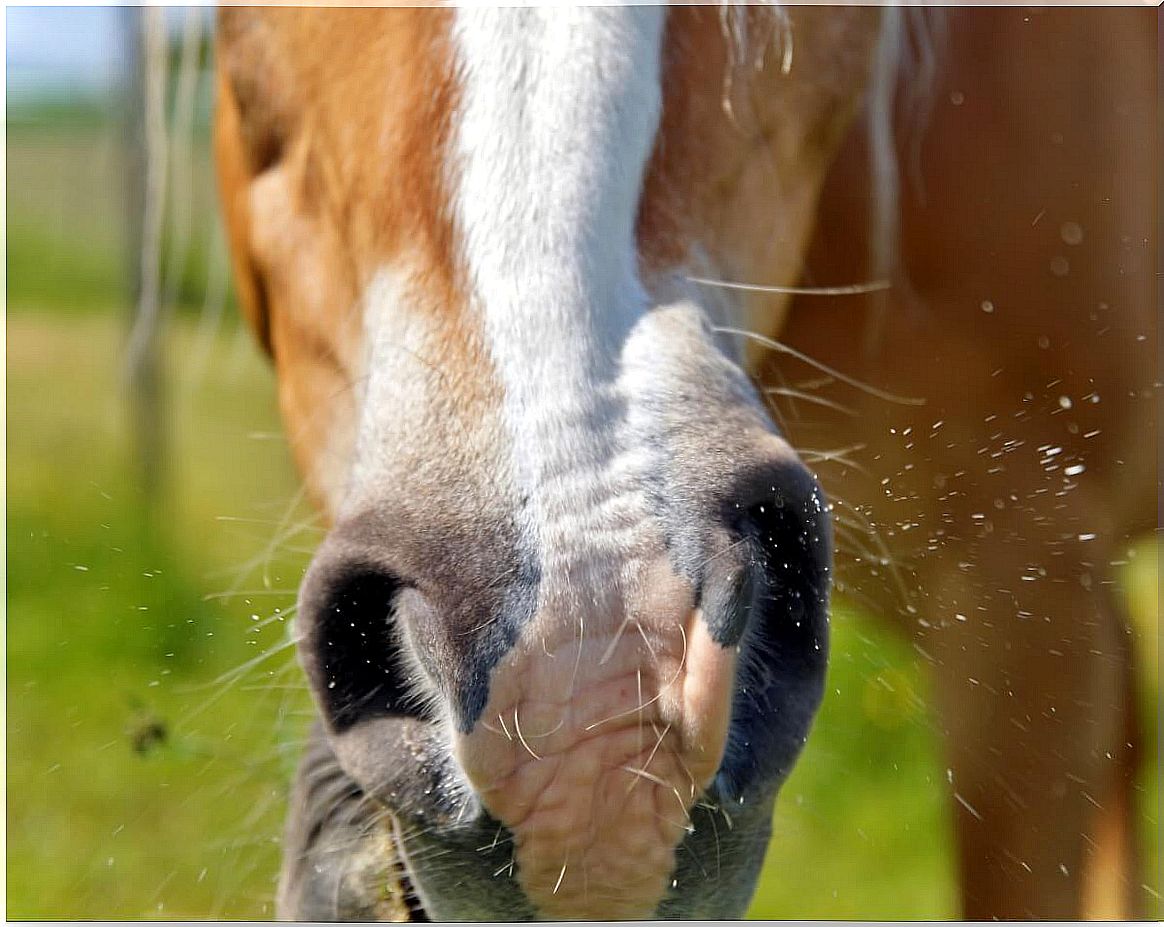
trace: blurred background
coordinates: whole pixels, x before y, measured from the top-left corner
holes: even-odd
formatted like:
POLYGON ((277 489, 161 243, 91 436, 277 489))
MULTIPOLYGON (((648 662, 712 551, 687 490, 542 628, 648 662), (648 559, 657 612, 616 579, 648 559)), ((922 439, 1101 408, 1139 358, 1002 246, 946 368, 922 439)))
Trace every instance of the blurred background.
MULTIPOLYGON (((320 531, 302 497, 282 438, 270 368, 236 315, 216 201, 209 143, 213 14, 205 9, 6 8, 7 246, 7 915, 11 918, 271 918, 285 795, 312 712, 289 641, 296 587, 320 531), (150 56, 166 65, 149 74, 150 56)), ((828 694, 812 738, 778 805, 773 843, 752 915, 781 918, 945 918, 958 911, 947 778, 931 716, 923 661, 910 645, 840 602, 837 611, 828 694)), ((1149 745, 1158 719, 1157 548, 1147 541, 1131 550, 1120 575, 1135 616, 1149 745)), ((1137 817, 1148 848, 1144 887, 1153 917, 1159 914, 1158 816, 1159 774, 1155 749, 1148 749, 1137 817)))

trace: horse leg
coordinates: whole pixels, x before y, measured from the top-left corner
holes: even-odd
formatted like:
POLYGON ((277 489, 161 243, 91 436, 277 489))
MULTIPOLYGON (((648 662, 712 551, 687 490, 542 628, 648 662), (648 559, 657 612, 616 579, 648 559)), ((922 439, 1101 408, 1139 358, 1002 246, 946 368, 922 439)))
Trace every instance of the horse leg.
POLYGON ((1048 557, 1044 546, 1012 539, 986 547, 971 568, 953 558, 934 566, 925 586, 935 591, 944 611, 924 629, 918 644, 934 661, 938 713, 947 738, 948 776, 954 806, 966 919, 1027 918, 1129 917, 1133 910, 1136 863, 1130 811, 1135 739, 1130 716, 1131 654, 1126 622, 1107 591, 1106 581, 1068 563, 1108 563, 1110 556, 1048 557))
POLYGON ((1136 781, 1141 759, 1142 720, 1137 709, 1140 704, 1136 681, 1134 656, 1125 599, 1121 596, 1108 596, 1108 602, 1119 628, 1125 631, 1125 660, 1121 662, 1119 683, 1122 689, 1117 704, 1122 709, 1123 735, 1112 758, 1109 774, 1110 787, 1105 802, 1093 812, 1089 859, 1084 875, 1080 916, 1090 920, 1118 920, 1143 917, 1145 913, 1144 897, 1139 885, 1143 865, 1136 825, 1136 781))

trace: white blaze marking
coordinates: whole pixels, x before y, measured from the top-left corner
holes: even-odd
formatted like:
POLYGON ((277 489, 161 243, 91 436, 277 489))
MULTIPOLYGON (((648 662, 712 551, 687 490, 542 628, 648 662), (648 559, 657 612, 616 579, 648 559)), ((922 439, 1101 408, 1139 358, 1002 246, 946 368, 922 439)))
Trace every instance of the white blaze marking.
POLYGON ((660 8, 458 9, 453 34, 463 81, 452 165, 455 213, 475 311, 483 313, 485 331, 505 395, 504 417, 512 440, 517 478, 529 501, 526 526, 546 568, 594 560, 599 549, 625 557, 638 516, 639 464, 616 434, 624 415, 616 386, 621 348, 631 327, 648 305, 638 274, 635 224, 644 168, 655 138, 661 106, 660 46, 664 13, 660 8))
POLYGON ((389 479, 403 449, 424 445, 420 439, 427 427, 425 416, 432 395, 440 389, 432 364, 425 364, 422 359, 434 350, 433 337, 410 309, 409 268, 385 266, 372 278, 363 295, 362 313, 365 339, 364 371, 353 379, 352 387, 359 411, 350 472, 339 515, 356 514, 374 503, 389 479))

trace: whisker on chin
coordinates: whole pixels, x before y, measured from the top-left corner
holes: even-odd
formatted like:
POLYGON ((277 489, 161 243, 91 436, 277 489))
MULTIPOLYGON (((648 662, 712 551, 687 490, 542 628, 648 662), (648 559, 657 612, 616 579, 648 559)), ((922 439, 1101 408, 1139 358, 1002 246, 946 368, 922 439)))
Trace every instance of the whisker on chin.
POLYGON ((646 768, 637 768, 624 765, 620 767, 621 770, 636 777, 644 779, 662 788, 669 790, 676 798, 685 816, 689 818, 689 813, 680 793, 677 787, 671 785, 659 776, 651 773, 646 768))
POLYGON ((599 662, 600 666, 607 663, 613 654, 627 626, 631 623, 632 619, 630 614, 624 618, 599 662))
POLYGON ((556 895, 563 881, 567 869, 568 861, 568 857, 567 860, 563 862, 557 881, 553 889, 553 894, 556 895))
POLYGON ((519 722, 517 710, 515 708, 513 718, 517 736, 521 744, 528 753, 536 760, 540 760, 543 758, 533 750, 528 743, 522 733, 519 722))
POLYGON ((646 634, 641 624, 636 619, 635 624, 636 628, 646 647, 650 653, 656 664, 660 663, 658 655, 646 634))
POLYGON ((633 708, 627 709, 611 716, 586 726, 583 731, 589 732, 609 722, 635 713, 643 710, 659 700, 663 695, 667 687, 662 687, 659 692, 650 699, 633 708))
MULTIPOLYGON (((642 767, 644 772, 648 769, 664 739, 671 728, 670 723, 663 729, 662 733, 657 735, 657 739, 655 744, 642 767)), ((627 789, 627 794, 631 793, 638 782, 637 777, 631 781, 627 789)))

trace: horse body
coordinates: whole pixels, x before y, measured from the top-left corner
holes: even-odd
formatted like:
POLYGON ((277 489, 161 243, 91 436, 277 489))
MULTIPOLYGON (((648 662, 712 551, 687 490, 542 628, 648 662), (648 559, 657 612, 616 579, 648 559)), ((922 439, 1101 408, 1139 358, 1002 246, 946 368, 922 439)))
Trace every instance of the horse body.
MULTIPOLYGON (((750 294, 733 301, 691 276, 793 285, 801 274, 826 174, 876 63, 880 16, 871 9, 793 8, 786 11, 640 8, 568 10, 223 10, 220 22, 217 154, 237 279, 245 309, 274 356, 287 432, 301 468, 332 529, 303 581, 299 648, 321 715, 292 800, 279 910, 290 917, 574 918, 739 916, 747 904, 769 834, 772 803, 804 740, 823 690, 831 542, 827 506, 814 479, 774 422, 746 371, 759 372, 763 356, 730 334, 736 326, 775 336, 789 308, 786 294, 750 294), (729 878, 707 879, 699 860, 714 857, 729 878)), ((908 354, 910 311, 884 313, 877 352, 846 356, 837 330, 795 309, 789 331, 839 368, 931 401, 923 410, 881 403, 854 419, 870 432, 906 408, 919 431, 950 385, 913 366, 898 382, 874 359, 908 354)), ((876 470, 898 477, 915 508, 957 462, 934 454, 929 470, 906 462, 908 449, 880 442, 876 470)), ((950 557, 932 557, 920 588, 961 606, 950 557)), ((990 741, 976 717, 952 710, 964 743, 990 741)), ((981 406, 949 407, 946 436, 981 406)), ((935 324, 950 359, 965 340, 935 324)), ((963 535, 928 532, 935 545, 953 551, 963 535)), ((986 571, 994 553, 975 548, 974 563, 986 571)), ((817 263, 844 267, 844 246, 817 263)), ((1011 837, 983 837, 992 852, 1011 837)), ((1022 652, 1050 644, 1032 636, 1022 652)))
MULTIPOLYGON (((838 506, 838 586, 900 624, 934 668, 937 717, 945 735, 967 918, 1128 916, 1146 902, 1138 877, 1133 817, 1138 728, 1127 610, 1113 586, 1112 564, 1126 559, 1128 542, 1155 526, 1157 347, 1153 139, 1155 39, 1149 10, 1011 10, 951 12, 949 41, 925 131, 902 131, 899 161, 907 167, 901 213, 901 261, 907 282, 880 304, 869 298, 805 302, 794 309, 782 339, 823 363, 902 397, 925 397, 925 406, 894 404, 835 382, 812 395, 847 407, 848 415, 819 405, 785 406, 784 429, 797 448, 850 448, 845 460, 819 464, 820 478, 838 506), (833 336, 844 325, 855 337, 833 336)), ((863 242, 850 226, 867 186, 859 137, 843 152, 821 202, 820 231, 806 266, 826 281, 868 273, 863 242)), ((787 384, 817 373, 788 367, 768 371, 768 380, 787 384)))

